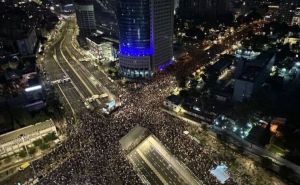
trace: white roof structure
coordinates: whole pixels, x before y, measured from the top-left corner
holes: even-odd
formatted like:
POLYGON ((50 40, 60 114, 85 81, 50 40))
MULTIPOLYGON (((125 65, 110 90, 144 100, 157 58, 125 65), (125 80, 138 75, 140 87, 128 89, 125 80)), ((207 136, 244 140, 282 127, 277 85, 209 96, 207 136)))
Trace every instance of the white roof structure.
POLYGON ((34 133, 50 128, 55 127, 55 126, 52 120, 50 119, 43 122, 40 122, 36 124, 32 125, 16 130, 0 135, 0 145, 13 141, 19 138, 20 138, 21 135, 31 135, 34 133))
POLYGON ((228 167, 226 165, 222 164, 218 166, 214 169, 211 169, 210 172, 213 176, 215 176, 220 183, 223 184, 227 181, 230 177, 227 171, 228 167))
POLYGON ((149 130, 145 128, 138 125, 131 129, 129 133, 121 138, 119 142, 121 146, 122 149, 127 151, 129 152, 139 144, 147 137, 150 135, 149 130))

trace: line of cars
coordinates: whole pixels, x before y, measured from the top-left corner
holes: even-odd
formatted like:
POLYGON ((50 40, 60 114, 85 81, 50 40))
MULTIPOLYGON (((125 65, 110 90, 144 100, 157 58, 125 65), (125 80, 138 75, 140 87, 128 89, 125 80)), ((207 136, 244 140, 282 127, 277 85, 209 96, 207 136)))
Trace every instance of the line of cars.
POLYGON ((63 79, 55 80, 56 81, 51 81, 52 86, 53 85, 57 84, 61 84, 69 82, 71 82, 71 81, 70 77, 66 76, 64 76, 63 79))

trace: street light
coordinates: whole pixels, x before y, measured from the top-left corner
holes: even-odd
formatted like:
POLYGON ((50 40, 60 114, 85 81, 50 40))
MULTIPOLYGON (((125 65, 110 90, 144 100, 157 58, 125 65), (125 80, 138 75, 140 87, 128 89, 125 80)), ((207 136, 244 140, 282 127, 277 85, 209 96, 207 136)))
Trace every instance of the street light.
MULTIPOLYGON (((23 142, 24 148, 25 146, 25 150, 26 152, 28 157, 31 158, 31 157, 28 151, 27 146, 25 143, 24 134, 21 134, 20 136, 23 142)), ((35 178, 37 176, 36 173, 33 163, 31 163, 31 164, 35 178)))

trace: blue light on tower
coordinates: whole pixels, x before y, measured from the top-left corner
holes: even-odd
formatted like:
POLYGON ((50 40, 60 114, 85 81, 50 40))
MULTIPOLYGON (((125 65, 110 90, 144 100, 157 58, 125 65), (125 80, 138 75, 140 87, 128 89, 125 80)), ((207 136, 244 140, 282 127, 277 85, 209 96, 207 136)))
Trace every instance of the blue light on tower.
POLYGON ((132 78, 139 77, 151 77, 156 72, 165 70, 170 65, 173 63, 172 57, 173 55, 172 43, 173 31, 173 18, 174 2, 169 0, 149 1, 151 0, 120 0, 118 12, 119 37, 120 42, 119 47, 120 71, 124 76, 132 78))
POLYGON ((166 70, 165 69, 173 64, 173 60, 171 60, 159 66, 159 70, 162 71, 166 70))
POLYGON ((150 43, 150 19, 149 0, 122 0, 120 5, 119 16, 120 38, 120 54, 128 56, 149 56, 153 54, 153 48, 150 43))
POLYGON ((153 54, 153 49, 149 48, 141 48, 131 47, 123 45, 120 45, 120 54, 124 55, 133 56, 149 56, 153 54))

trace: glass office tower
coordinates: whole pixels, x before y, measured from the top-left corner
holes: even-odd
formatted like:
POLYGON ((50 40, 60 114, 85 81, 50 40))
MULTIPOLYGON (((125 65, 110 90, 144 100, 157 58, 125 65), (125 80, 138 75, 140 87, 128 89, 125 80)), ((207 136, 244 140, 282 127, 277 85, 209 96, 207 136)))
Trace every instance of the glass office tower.
POLYGON ((155 71, 164 69, 171 62, 173 54, 172 42, 173 32, 173 24, 174 0, 120 0, 118 12, 118 18, 120 33, 120 52, 119 54, 121 71, 124 76, 131 77, 151 77, 155 71))
POLYGON ((95 18, 93 1, 91 0, 74 0, 76 13, 77 23, 80 31, 80 35, 86 36, 95 31, 96 29, 96 23, 95 18))

